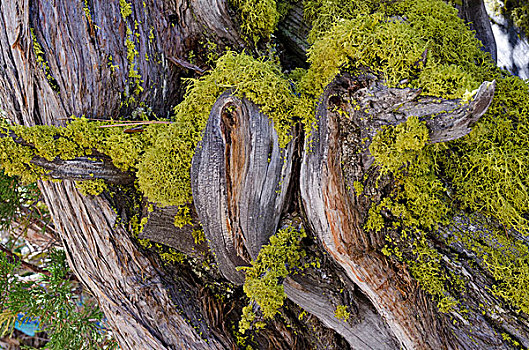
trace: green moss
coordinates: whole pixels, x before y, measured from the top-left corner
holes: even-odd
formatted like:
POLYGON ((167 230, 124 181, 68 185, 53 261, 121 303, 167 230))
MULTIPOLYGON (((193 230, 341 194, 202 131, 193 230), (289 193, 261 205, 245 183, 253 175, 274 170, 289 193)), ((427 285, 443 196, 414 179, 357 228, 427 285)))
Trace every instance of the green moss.
POLYGON ((358 181, 354 181, 353 184, 354 189, 357 196, 362 194, 364 190, 364 187, 362 183, 358 181))
POLYGON ((494 295, 505 300, 522 312, 529 313, 529 293, 526 287, 529 282, 529 248, 525 242, 516 239, 502 228, 491 226, 491 223, 475 217, 469 223, 479 229, 475 232, 463 232, 459 230, 453 230, 454 239, 462 244, 467 250, 472 252, 483 261, 483 265, 491 274, 496 281, 491 290, 494 295), (483 232, 478 228, 486 228, 483 232))
POLYGON ((103 146, 99 149, 103 150, 106 155, 110 156, 114 165, 123 171, 127 171, 137 163, 141 158, 142 153, 146 147, 146 142, 144 137, 138 133, 128 134, 123 132, 123 130, 119 128, 110 129, 110 131, 105 139, 103 146))
POLYGON ((446 200, 445 188, 435 172, 435 146, 426 146, 429 138, 427 126, 416 117, 410 117, 407 122, 391 127, 386 127, 374 137, 369 149, 380 169, 381 173, 392 173, 396 181, 396 190, 390 196, 386 197, 376 206, 371 207, 365 228, 377 231, 384 229, 386 224, 380 213, 383 210, 389 211, 395 219, 392 227, 402 227, 398 242, 388 237, 388 245, 384 248, 383 253, 407 264, 411 274, 418 282, 422 289, 432 296, 441 312, 449 312, 457 306, 458 302, 450 293, 451 286, 456 282, 441 266, 441 255, 427 244, 425 233, 449 222, 450 207, 446 200))
POLYGON ((498 77, 495 98, 487 113, 473 130, 469 136, 453 144, 454 152, 447 155, 445 165, 448 175, 455 186, 457 198, 462 202, 463 207, 496 217, 509 228, 516 228, 521 231, 527 231, 528 223, 524 216, 529 210, 529 189, 528 185, 529 173, 529 109, 529 85, 519 78, 509 76, 498 77))
POLYGON ((129 225, 131 229, 133 238, 137 238, 141 232, 142 232, 145 225, 148 221, 147 217, 140 218, 139 214, 133 216, 130 220, 129 225))
POLYGON ((391 172, 395 173, 404 165, 406 165, 416 160, 419 153, 426 145, 429 139, 429 131, 424 122, 419 121, 419 118, 412 116, 406 122, 393 127, 385 127, 375 135, 369 148, 371 154, 375 159, 378 165, 380 165, 384 173, 391 172))
POLYGON ((501 333, 502 338, 509 343, 515 347, 515 348, 520 349, 527 349, 523 347, 522 346, 519 342, 512 338, 509 334, 505 333, 501 333))
MULTIPOLYGON (((250 299, 251 303, 256 303, 259 307, 263 317, 267 319, 273 318, 283 304, 286 297, 283 286, 280 282, 291 273, 295 271, 301 267, 300 260, 305 256, 305 252, 301 249, 300 240, 306 236, 304 230, 297 230, 291 227, 289 227, 278 231, 275 235, 270 237, 270 243, 262 247, 256 260, 252 262, 252 267, 240 267, 245 272, 246 278, 243 288, 245 293, 250 299)), ((242 320, 239 325, 239 331, 242 333, 249 329, 256 316, 250 305, 243 310, 242 320)))
POLYGON ((114 65, 113 63, 113 59, 112 55, 109 55, 108 60, 107 66, 110 68, 111 72, 115 72, 116 69, 119 69, 119 65, 114 65))
MULTIPOLYGON (((8 133, 13 132, 25 142, 27 146, 16 142, 10 138, 4 138, 0 139, 1 163, 6 172, 20 176, 28 181, 34 181, 45 175, 44 171, 32 165, 31 160, 35 157, 42 157, 50 161, 58 157, 66 160, 78 157, 92 155, 94 151, 109 155, 112 159, 115 165, 124 170, 135 169, 142 156, 145 148, 150 146, 156 131, 136 134, 127 134, 123 132, 123 127, 102 128, 104 123, 96 122, 90 122, 82 117, 74 120, 65 127, 43 126, 24 127, 16 125, 12 126, 4 125, 3 132, 8 133)), ((150 125, 146 129, 158 130, 160 126, 150 125)))
POLYGON ((458 18, 456 10, 442 1, 406 0, 386 4, 370 2, 347 1, 341 6, 331 1, 310 1, 308 16, 312 21, 314 26, 311 33, 314 43, 309 52, 309 61, 311 65, 301 85, 303 91, 314 96, 319 96, 324 88, 335 76, 339 71, 345 69, 357 74, 368 69, 383 77, 389 86, 395 86, 401 82, 413 87, 422 88, 424 93, 447 97, 461 97, 465 91, 477 88, 483 77, 483 66, 492 66, 486 55, 479 50, 479 43, 462 20, 458 18), (421 58, 426 49, 428 53, 425 67, 421 67, 421 58))
POLYGON ((159 256, 165 264, 174 264, 178 263, 180 264, 184 262, 185 260, 185 255, 182 253, 177 251, 172 248, 161 245, 162 244, 155 243, 154 246, 159 256))
POLYGON ((177 123, 164 128, 163 132, 156 133, 156 140, 151 148, 146 149, 138 164, 138 168, 137 175, 139 188, 145 194, 149 200, 157 203, 163 206, 174 205, 184 205, 192 201, 191 195, 190 178, 190 166, 195 147, 198 140, 198 133, 190 135, 193 130, 178 127, 177 123))
POLYGON ((360 15, 367 15, 373 13, 378 4, 385 1, 363 0, 306 0, 304 3, 304 15, 307 22, 311 24, 312 28, 308 38, 310 43, 314 43, 316 39, 320 38, 330 31, 336 23, 348 19, 353 19, 360 15))
POLYGON ((421 235, 419 239, 416 239, 413 243, 415 259, 408 261, 410 272, 424 290, 435 298, 438 302, 437 306, 440 312, 450 312, 459 303, 454 297, 450 295, 446 287, 449 276, 441 269, 441 255, 434 249, 429 246, 424 235, 421 235))
MULTIPOLYGON (((30 162, 35 156, 34 152, 29 148, 18 144, 9 137, 5 137, 0 139, 0 163, 5 173, 10 176, 19 176, 21 180, 24 184, 28 184, 34 182, 45 174, 43 170, 31 165, 30 162)), ((4 128, 3 131, 10 130, 4 128)))
POLYGON ((181 206, 180 206, 177 214, 174 219, 174 223, 175 227, 180 228, 181 228, 187 225, 192 225, 192 218, 190 214, 189 206, 185 205, 181 206))
POLYGON ((63 137, 61 132, 62 130, 56 127, 44 125, 40 125, 29 128, 18 126, 13 126, 13 129, 17 135, 34 146, 36 151, 35 154, 52 162, 56 157, 66 160, 72 159, 84 154, 84 150, 78 146, 75 142, 63 137))
POLYGON ((335 317, 345 322, 346 322, 349 320, 350 316, 351 313, 346 310, 348 310, 348 306, 344 305, 338 305, 335 310, 335 317))
POLYGON ((129 68, 128 77, 128 81, 130 92, 127 93, 128 97, 127 101, 124 103, 127 105, 131 103, 135 102, 134 95, 138 95, 145 90, 142 85, 144 81, 143 80, 141 75, 136 68, 136 64, 135 60, 138 55, 138 52, 135 45, 135 36, 130 28, 127 28, 125 44, 127 52, 127 59, 129 68))
POLYGON ((203 230, 201 229, 196 229, 192 231, 192 235, 194 239, 195 244, 199 244, 206 241, 205 234, 203 230))
POLYGON ((420 41, 410 26, 401 22, 388 22, 383 14, 377 13, 370 16, 361 16, 354 19, 341 21, 336 25, 323 37, 315 42, 309 51, 309 61, 311 65, 303 81, 303 89, 310 94, 317 96, 321 95, 322 90, 338 73, 342 68, 358 73, 360 69, 366 67, 375 69, 387 79, 389 85, 395 85, 402 79, 411 78, 411 68, 426 48, 426 44, 420 41))
POLYGON ((275 0, 229 0, 237 9, 240 15, 241 21, 241 31, 248 37, 246 38, 255 45, 262 40, 266 42, 270 40, 271 35, 275 30, 280 16, 275 0))
POLYGON ((87 195, 91 195, 95 196, 101 194, 103 191, 107 189, 107 186, 103 179, 96 179, 94 180, 76 181, 76 186, 80 193, 86 196, 87 195))
POLYGON ((401 231, 401 235, 398 242, 393 240, 388 236, 386 239, 388 243, 382 251, 387 256, 393 256, 399 261, 404 263, 408 266, 411 276, 417 281, 421 288, 431 296, 437 303, 438 311, 445 313, 453 311, 460 302, 451 294, 461 288, 464 283, 460 278, 450 273, 443 268, 441 262, 443 257, 435 249, 429 246, 424 232, 417 229, 410 229, 406 228, 401 231))
POLYGON ((431 229, 436 228, 439 224, 448 222, 449 207, 446 203, 445 188, 435 173, 435 162, 434 147, 426 147, 428 139, 428 130, 425 124, 416 117, 410 117, 407 122, 391 127, 384 128, 374 137, 369 149, 382 173, 392 173, 397 180, 399 191, 384 199, 376 208, 372 208, 371 213, 375 217, 369 218, 366 227, 370 229, 380 230, 383 226, 380 216, 375 214, 383 208, 390 210, 395 216, 403 219, 407 225, 431 229))

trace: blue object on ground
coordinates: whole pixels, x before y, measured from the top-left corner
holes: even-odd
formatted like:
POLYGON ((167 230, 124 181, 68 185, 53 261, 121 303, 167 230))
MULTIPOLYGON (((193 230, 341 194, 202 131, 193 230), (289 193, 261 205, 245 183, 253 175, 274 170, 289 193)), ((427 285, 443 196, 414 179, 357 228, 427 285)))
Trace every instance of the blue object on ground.
POLYGON ((31 337, 35 336, 35 333, 39 331, 39 321, 38 319, 34 319, 28 318, 24 319, 25 314, 18 314, 17 320, 15 322, 14 328, 22 332, 31 337))

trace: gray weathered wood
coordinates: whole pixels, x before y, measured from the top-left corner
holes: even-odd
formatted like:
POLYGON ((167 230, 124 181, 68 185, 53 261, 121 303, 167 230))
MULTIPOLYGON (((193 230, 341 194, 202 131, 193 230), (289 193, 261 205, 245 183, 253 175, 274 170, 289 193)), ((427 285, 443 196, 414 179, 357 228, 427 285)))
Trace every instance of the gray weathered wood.
POLYGON ((241 99, 227 92, 221 95, 213 107, 203 137, 196 150, 191 171, 194 202, 208 241, 215 255, 221 271, 233 283, 242 284, 245 276, 235 267, 248 265, 251 260, 256 258, 261 247, 276 230, 284 205, 290 178, 292 163, 293 141, 284 150, 279 147, 277 135, 270 120, 259 112, 259 107, 245 99, 241 99))

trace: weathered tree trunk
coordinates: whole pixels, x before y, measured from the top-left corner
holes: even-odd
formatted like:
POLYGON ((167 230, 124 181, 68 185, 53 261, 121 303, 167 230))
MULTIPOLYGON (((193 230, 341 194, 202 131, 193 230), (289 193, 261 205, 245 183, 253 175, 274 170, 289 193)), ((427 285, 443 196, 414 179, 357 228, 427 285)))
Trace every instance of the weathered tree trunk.
MULTIPOLYGON (((288 299, 281 319, 271 320, 267 328, 254 335, 253 345, 261 349, 399 349, 509 349, 501 334, 510 334, 524 346, 529 346, 529 329, 526 317, 509 310, 482 314, 477 306, 482 301, 501 304, 489 289, 493 282, 481 261, 473 261, 471 252, 462 269, 474 277, 467 299, 467 313, 442 314, 402 266, 395 266, 381 253, 385 233, 374 234, 363 229, 369 207, 381 200, 393 179, 380 176, 367 147, 382 126, 397 125, 413 115, 427 122, 431 142, 444 142, 464 136, 491 104, 495 83, 484 83, 469 103, 431 98, 416 99, 420 91, 385 87, 375 76, 340 76, 328 86, 317 107, 318 126, 308 143, 302 130, 292 130, 293 140, 282 150, 272 124, 254 103, 226 92, 215 102, 202 140, 193 158, 192 183, 194 200, 193 223, 177 230, 172 223, 178 207, 155 208, 140 236, 170 246, 189 256, 186 262, 165 267, 156 255, 138 246, 129 226, 132 215, 148 211, 132 184, 135 175, 119 171, 102 154, 95 160, 83 157, 68 161, 34 158, 33 163, 51 171, 50 177, 66 179, 60 183, 39 183, 75 273, 98 300, 122 349, 229 349, 239 347, 234 330, 245 302, 240 288, 245 276, 237 267, 247 266, 277 229, 293 223, 308 230, 311 238, 303 242, 308 255, 320 258, 321 266, 307 266, 303 274, 288 276, 283 282, 288 299), (70 180, 84 180, 98 177, 114 184, 112 194, 83 197, 70 180), (336 307, 345 305, 351 311, 350 319, 345 322, 335 317, 336 307), (208 242, 196 242, 191 233, 201 222, 208 242), (369 196, 360 195, 351 190, 353 181, 362 181, 369 196), (217 267, 201 268, 206 262, 216 260, 217 267), (300 321, 301 307, 311 315, 300 321), (357 112, 351 101, 362 107, 357 112)), ((218 0, 179 1, 132 0, 129 16, 117 0, 68 1, 14 0, 0 3, 0 104, 14 122, 29 126, 39 124, 62 125, 70 115, 107 119, 145 111, 164 118, 180 100, 184 89, 182 78, 208 67, 186 63, 188 52, 202 50, 199 41, 208 39, 220 45, 244 46, 226 1, 218 0)), ((282 41, 293 46, 292 53, 302 60, 306 49, 300 9, 295 6, 280 27, 282 41)), ((464 247, 432 241, 450 270, 460 267, 452 258, 451 251, 465 253, 464 247)), ((469 224, 463 215, 454 218, 454 230, 469 224)))
MULTIPOLYGON (((240 45, 240 41, 227 13, 226 3, 213 1, 184 2, 130 1, 132 15, 123 19, 119 1, 58 2, 21 0, 0 2, 0 44, 1 48, 0 93, 1 106, 14 122, 29 126, 37 124, 61 125, 71 115, 86 115, 93 118, 119 118, 144 105, 158 116, 166 116, 174 105, 178 103, 182 92, 181 78, 187 72, 168 61, 168 57, 186 57, 186 52, 197 48, 197 42, 204 31, 220 44, 240 45), (142 77, 140 81, 129 77, 134 70, 142 77), (127 39, 133 46, 127 52, 127 39)), ((184 273, 178 280, 169 280, 158 264, 138 249, 120 220, 127 221, 126 210, 122 210, 119 217, 109 200, 104 197, 88 198, 81 196, 70 181, 56 184, 43 181, 40 186, 67 251, 70 264, 82 282, 94 293, 122 347, 131 349, 228 348, 234 344, 231 333, 228 338, 211 326, 202 306, 190 301, 203 297, 202 285, 184 273)), ((46 162, 42 159, 34 160, 52 171, 51 177, 81 178, 88 175, 99 164, 105 173, 104 164, 81 158, 73 162, 46 162), (58 168, 68 171, 69 175, 57 174, 58 168), (81 167, 89 172, 78 171, 81 167)), ((126 176, 106 173, 112 178, 126 176)))

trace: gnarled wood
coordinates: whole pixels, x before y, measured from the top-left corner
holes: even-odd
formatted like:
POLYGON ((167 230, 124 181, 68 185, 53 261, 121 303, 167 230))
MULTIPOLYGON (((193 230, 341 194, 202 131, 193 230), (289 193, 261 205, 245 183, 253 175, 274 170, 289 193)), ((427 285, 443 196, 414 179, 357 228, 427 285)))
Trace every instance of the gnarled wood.
MULTIPOLYGON (((308 316, 309 329, 296 320, 300 309, 287 300, 282 319, 271 320, 270 327, 255 335, 255 346, 260 349, 330 348, 397 349, 399 343, 406 348, 508 349, 499 332, 506 331, 527 347, 529 343, 527 319, 509 310, 495 310, 482 314, 473 306, 483 299, 492 305, 500 303, 486 288, 493 283, 479 260, 476 265, 463 246, 433 243, 444 255, 444 264, 453 269, 463 269, 473 275, 468 314, 441 315, 403 268, 395 267, 379 252, 384 243, 383 234, 368 234, 361 228, 370 204, 379 202, 383 194, 372 186, 378 173, 366 146, 382 125, 397 125, 412 115, 419 116, 429 126, 431 142, 441 142, 463 136, 489 105, 495 84, 484 84, 469 104, 418 96, 418 90, 388 88, 371 76, 339 78, 326 92, 318 109, 319 127, 312 135, 314 142, 305 150, 299 190, 295 140, 284 150, 279 149, 273 126, 254 104, 226 93, 215 103, 205 135, 193 161, 193 190, 199 215, 223 276, 239 286, 245 277, 235 267, 248 264, 276 230, 285 211, 300 211, 294 202, 300 189, 309 226, 320 240, 305 248, 312 254, 330 253, 319 268, 308 267, 305 274, 290 276, 283 282, 288 297, 317 317, 308 316), (367 196, 358 197, 347 188, 367 174, 367 196), (337 305, 348 305, 352 315, 347 323, 333 316, 337 305), (333 108, 344 110, 351 119, 339 119, 333 108), (469 256, 461 262, 451 256, 454 251, 469 256), (349 101, 357 101, 361 111, 354 113, 349 101)), ((115 117, 143 112, 165 118, 179 101, 183 91, 181 78, 205 69, 203 62, 188 65, 190 51, 204 51, 198 41, 205 39, 234 48, 244 46, 226 0, 167 1, 127 0, 133 13, 123 19, 118 0, 63 1, 15 0, 0 2, 0 104, 13 122, 25 125, 45 124, 62 125, 65 118, 73 114, 101 118, 115 117), (34 39, 43 49, 38 58, 47 62, 49 69, 37 62, 34 39)), ((137 213, 143 208, 113 208, 109 197, 81 197, 71 182, 40 184, 68 254, 71 265, 82 282, 96 295, 123 349, 174 349, 237 348, 233 330, 245 301, 240 287, 228 285, 227 301, 216 300, 206 286, 227 284, 212 265, 210 276, 199 268, 206 244, 196 245, 191 235, 192 227, 172 228, 172 218, 177 208, 154 208, 141 236, 161 242, 189 255, 198 266, 177 265, 170 276, 153 257, 136 246, 125 226, 131 210, 137 213)), ((49 169, 52 178, 83 179, 100 178, 119 184, 129 184, 132 175, 117 171, 103 155, 94 163, 82 157, 71 161, 34 159, 33 163, 49 169)), ((304 60, 306 30, 298 2, 279 26, 281 41, 294 46, 293 53, 304 60)), ((455 227, 445 229, 447 236, 467 223, 454 218, 455 227)), ((381 185, 391 186, 391 178, 382 177, 381 185)))
POLYGON ((134 181, 134 177, 131 173, 122 171, 115 167, 108 157, 80 157, 70 160, 63 160, 59 158, 49 161, 41 157, 35 157, 30 163, 40 167, 46 171, 46 175, 52 179, 85 180, 102 179, 110 183, 120 185, 130 184, 134 181))
POLYGON ((194 202, 207 239, 215 255, 221 271, 225 277, 235 284, 244 283, 244 275, 236 267, 248 265, 251 260, 256 258, 261 247, 276 230, 283 208, 290 180, 293 146, 292 141, 285 150, 279 147, 277 135, 270 120, 259 112, 259 107, 245 99, 241 99, 226 91, 217 101, 213 107, 202 140, 199 144, 193 158, 192 172, 192 185, 194 202))
MULTIPOLYGON (((283 208, 290 181, 295 138, 284 151, 279 148, 277 135, 270 120, 260 112, 258 106, 247 100, 236 97, 227 92, 219 97, 212 110, 203 138, 196 151, 192 170, 194 199, 199 216, 222 273, 234 283, 241 283, 245 277, 236 268, 247 265, 249 258, 255 259, 261 247, 276 230, 283 208)), ((307 266, 301 275, 293 275, 285 279, 284 286, 287 297, 302 307, 345 338, 352 347, 386 349, 396 349, 393 337, 380 317, 365 298, 360 299, 352 292, 354 285, 344 285, 328 263, 318 268, 307 266), (338 305, 351 305, 352 313, 351 320, 347 322, 337 319, 334 313, 338 305), (340 294, 345 288, 348 292, 340 294)), ((293 191, 299 190, 296 183, 293 191)))
MULTIPOLYGON (((457 333, 455 339, 451 334, 449 322, 438 316, 434 306, 419 291, 416 284, 400 270, 392 268, 380 249, 384 244, 383 236, 367 232, 362 228, 367 206, 362 206, 359 198, 346 187, 354 181, 365 181, 364 176, 376 177, 377 172, 372 169, 373 159, 368 150, 371 140, 383 125, 394 125, 406 121, 409 116, 414 115, 426 121, 433 142, 444 141, 462 136, 471 130, 467 126, 481 116, 490 103, 494 89, 494 84, 485 83, 470 104, 462 106, 459 100, 451 101, 418 97, 418 92, 410 89, 390 89, 371 76, 353 77, 343 74, 328 86, 320 101, 317 112, 318 124, 311 137, 311 142, 306 143, 301 172, 301 194, 309 223, 325 249, 345 270, 349 277, 371 301, 380 315, 384 318, 403 347, 408 349, 449 348, 465 347, 478 349, 486 343, 474 345, 469 339, 470 335, 463 332, 457 333), (342 161, 348 162, 347 170, 342 170, 342 161), (341 117, 339 110, 347 112, 348 118, 341 117), (445 123, 453 118, 458 122, 445 123), (359 108, 352 108, 353 101, 359 108)), ((490 326, 484 330, 497 345, 498 335, 490 326)), ((376 203, 382 194, 373 193, 372 201, 376 203)))

